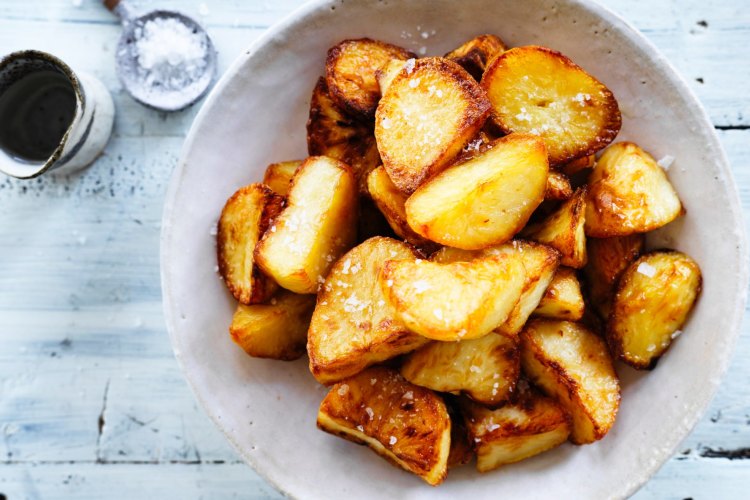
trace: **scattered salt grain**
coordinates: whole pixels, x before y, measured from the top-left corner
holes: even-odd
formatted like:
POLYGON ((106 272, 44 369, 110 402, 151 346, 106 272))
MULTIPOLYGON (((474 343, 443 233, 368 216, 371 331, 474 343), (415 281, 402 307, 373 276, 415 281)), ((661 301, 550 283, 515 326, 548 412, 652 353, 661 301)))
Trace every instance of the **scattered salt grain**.
POLYGON ((343 264, 342 273, 344 274, 348 274, 351 266, 351 260, 347 258, 343 264))
POLYGON ((678 330, 680 329, 676 330, 671 334, 671 339, 675 339, 682 334, 682 330, 678 330))
POLYGON ((404 399, 411 400, 413 399, 413 391, 408 391, 402 396, 404 399))
POLYGON ((430 35, 429 32, 425 31, 421 33, 421 37, 424 39, 428 39, 430 35))
POLYGON ((656 268, 645 262, 641 262, 637 268, 637 272, 650 278, 655 276, 656 272, 656 268))
POLYGON ((374 417, 374 412, 370 407, 366 407, 366 409, 365 410, 370 420, 372 420, 374 417))
POLYGON ((391 128, 392 124, 391 120, 388 118, 386 117, 382 119, 380 124, 383 129, 387 130, 391 128))
POLYGON ((212 237, 217 235, 218 233, 218 228, 217 223, 214 223, 211 227, 209 233, 212 237))
POLYGON ((420 47, 419 51, 418 51, 420 55, 425 55, 427 52, 427 47, 425 46, 421 46, 423 47, 420 47))
POLYGON ((657 164, 665 171, 669 171, 669 169, 675 160, 675 157, 674 157, 670 155, 666 155, 657 161, 657 164))
POLYGON ((585 101, 589 100, 591 99, 591 95, 587 93, 578 93, 573 99, 573 100, 581 105, 584 105, 585 101))
POLYGON ((387 280, 386 284, 388 287, 392 287, 393 285, 393 280, 387 280))
POLYGON ((371 378, 370 383, 372 387, 377 381, 377 378, 371 378))
POLYGON ((517 114, 515 118, 520 121, 531 121, 531 116, 527 111, 525 107, 521 107, 521 113, 517 114))
POLYGON ((501 427, 499 426, 501 425, 494 423, 493 423, 487 427, 487 430, 491 432, 501 427))
POLYGON ((270 229, 271 232, 274 233, 275 233, 277 229, 276 225, 272 225, 270 229))
POLYGON ((413 285, 415 293, 420 294, 430 289, 431 287, 427 281, 423 280, 418 280, 413 283, 413 285))
POLYGON ((440 320, 444 319, 443 318, 443 313, 441 309, 437 308, 436 307, 433 311, 434 316, 440 320))
POLYGON ((390 436, 389 441, 389 445, 395 445, 397 441, 397 438, 394 436, 390 436))
POLYGON ((349 386, 346 384, 342 384, 337 391, 339 396, 344 396, 348 393, 349 389, 349 386))
POLYGON ((470 371, 473 373, 478 373, 482 370, 477 366, 475 365, 471 365, 470 367, 470 371))
POLYGON ((406 71, 407 75, 410 75, 413 71, 415 67, 415 60, 416 59, 412 58, 407 60, 404 66, 404 70, 406 71))
POLYGON ((409 86, 412 88, 416 88, 419 84, 420 82, 420 78, 415 78, 417 79, 414 79, 409 82, 409 86))
POLYGON ((654 352, 656 348, 657 347, 653 344, 651 344, 646 348, 647 352, 654 352))
POLYGON ((356 428, 361 432, 365 431, 364 430, 363 426, 361 425, 357 425, 356 428))

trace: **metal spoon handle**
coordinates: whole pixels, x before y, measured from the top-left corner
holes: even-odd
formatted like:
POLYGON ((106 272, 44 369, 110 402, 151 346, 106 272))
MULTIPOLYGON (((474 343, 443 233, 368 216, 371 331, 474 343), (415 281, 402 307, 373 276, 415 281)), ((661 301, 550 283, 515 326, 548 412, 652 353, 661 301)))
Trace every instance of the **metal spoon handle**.
POLYGON ((122 24, 126 24, 132 20, 133 16, 132 12, 128 3, 123 0, 102 0, 106 8, 115 14, 120 18, 122 24))

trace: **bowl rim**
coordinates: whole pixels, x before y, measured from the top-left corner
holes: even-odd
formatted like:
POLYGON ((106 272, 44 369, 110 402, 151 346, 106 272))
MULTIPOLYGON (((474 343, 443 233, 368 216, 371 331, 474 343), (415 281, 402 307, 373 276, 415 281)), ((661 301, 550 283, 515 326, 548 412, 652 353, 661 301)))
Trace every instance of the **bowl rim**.
MULTIPOLYGON (((592 0, 564 0, 568 4, 588 11, 616 28, 635 45, 645 46, 657 65, 662 66, 670 79, 670 84, 685 102, 693 106, 698 119, 698 128, 707 131, 718 155, 714 162, 723 175, 724 186, 731 195, 728 201, 729 215, 739 223, 737 228, 738 280, 740 293, 736 295, 730 325, 730 335, 724 339, 720 365, 714 365, 715 374, 707 382, 708 388, 694 407, 697 411, 674 427, 672 434, 681 436, 670 447, 658 449, 657 460, 651 460, 641 468, 638 476, 622 483, 622 489, 616 493, 618 498, 627 498, 639 489, 672 457, 682 441, 688 437, 711 403, 732 361, 736 344, 740 335, 748 293, 750 273, 750 259, 747 234, 738 190, 728 158, 707 111, 679 71, 649 39, 631 23, 611 9, 592 0)), ((247 62, 260 50, 278 35, 315 12, 338 4, 341 0, 310 0, 293 10, 271 26, 249 45, 229 66, 207 97, 193 121, 181 150, 178 162, 171 176, 164 203, 160 241, 160 278, 162 293, 162 306, 167 330, 174 355, 191 391, 203 410, 240 456, 265 481, 286 497, 293 498, 293 494, 275 479, 270 471, 261 466, 261 460, 248 453, 236 442, 215 412, 208 406, 186 369, 175 322, 173 291, 170 284, 168 267, 170 243, 173 237, 172 222, 175 211, 175 200, 181 186, 186 165, 202 122, 224 90, 247 62)))

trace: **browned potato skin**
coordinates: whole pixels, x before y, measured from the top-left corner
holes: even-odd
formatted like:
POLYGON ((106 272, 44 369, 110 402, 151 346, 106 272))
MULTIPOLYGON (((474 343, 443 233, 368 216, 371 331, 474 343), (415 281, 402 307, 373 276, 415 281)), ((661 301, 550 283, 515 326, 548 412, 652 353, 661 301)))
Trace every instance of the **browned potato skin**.
POLYGON ((239 305, 234 315, 229 330, 232 339, 250 356, 288 361, 300 358, 306 351, 307 332, 315 303, 315 297, 310 295, 299 295, 281 289, 267 304, 239 305))
POLYGON ((485 69, 490 61, 495 57, 506 50, 506 46, 500 38, 494 35, 488 34, 484 34, 476 37, 466 42, 459 47, 445 55, 444 57, 457 63, 463 67, 475 80, 480 81, 485 69))
POLYGON ((587 238, 587 245, 588 262, 584 268, 587 286, 588 298, 603 319, 606 319, 609 315, 612 300, 617 283, 621 275, 630 264, 637 259, 644 247, 645 239, 644 234, 634 234, 629 236, 606 238, 587 238))
POLYGON ((558 250, 562 257, 561 261, 562 265, 579 269, 585 266, 587 260, 586 247, 586 240, 584 230, 585 221, 584 217, 586 204, 586 187, 577 190, 572 197, 568 200, 555 212, 540 222, 526 227, 522 232, 523 236, 550 246, 558 250))
POLYGON ((267 229, 271 222, 282 210, 284 199, 262 184, 251 184, 236 191, 227 201, 222 211, 217 227, 217 256, 219 272, 231 293, 240 303, 247 304, 261 303, 270 298, 278 287, 274 280, 262 273, 257 264, 253 260, 251 276, 241 276, 231 263, 234 252, 252 253, 256 243, 267 229))
POLYGON ((574 160, 565 164, 560 167, 560 171, 564 174, 568 176, 572 176, 587 169, 593 168, 596 162, 596 158, 594 154, 591 154, 574 160))
POLYGON ((380 96, 380 89, 376 76, 376 71, 390 60, 417 58, 414 54, 400 47, 380 41, 364 38, 353 40, 345 40, 330 48, 327 55, 326 64, 326 79, 331 96, 338 105, 348 113, 366 119, 373 119, 380 96))
POLYGON ((318 428, 358 444, 365 444, 392 464, 415 474, 434 487, 446 478, 450 447, 451 423, 446 406, 441 397, 429 390, 409 383, 394 370, 383 367, 372 367, 333 386, 321 404, 317 421, 318 428))
POLYGON ((577 321, 583 318, 585 308, 585 304, 581 291, 580 284, 573 269, 565 267, 559 267, 549 286, 534 312, 533 316, 572 321, 577 321))
MULTIPOLYGON (((524 122, 514 118, 515 114, 507 114, 502 111, 505 99, 497 97, 493 89, 499 82, 502 86, 514 72, 533 75, 534 70, 544 70, 543 77, 549 79, 547 69, 537 68, 533 65, 554 60, 558 68, 550 71, 562 71, 555 80, 559 82, 570 82, 571 88, 565 89, 567 94, 584 93, 595 94, 601 105, 600 110, 604 115, 595 135, 588 134, 582 138, 576 137, 576 142, 569 139, 566 143, 557 138, 547 137, 547 131, 542 131, 550 155, 549 160, 551 166, 558 166, 579 158, 590 155, 602 149, 612 142, 619 132, 622 122, 620 111, 616 99, 609 89, 561 53, 545 47, 535 46, 525 46, 512 48, 495 57, 485 70, 481 83, 492 102, 492 119, 504 133, 520 132, 529 134, 534 128, 530 121, 524 122), (581 88, 571 79, 565 78, 572 74, 578 76, 582 74, 588 77, 585 88, 581 88)), ((549 107, 533 101, 531 92, 527 92, 529 101, 527 105, 530 110, 536 106, 549 107)), ((522 96, 521 91, 526 83, 517 82, 513 90, 514 96, 522 96)), ((587 115, 582 115, 579 122, 591 122, 587 115)), ((586 99, 581 102, 581 106, 591 107, 590 101, 586 99)))
MULTIPOLYGON (((413 68, 404 68, 393 78, 376 111, 375 134, 383 165, 394 184, 404 193, 411 194, 426 180, 443 170, 454 160, 471 138, 477 134, 489 116, 490 104, 483 90, 469 74, 457 64, 444 58, 424 58, 415 60, 413 68), (412 136, 418 133, 416 129, 408 129, 397 137, 393 135, 397 131, 389 132, 394 125, 383 126, 385 119, 399 127, 401 111, 406 108, 403 102, 412 102, 421 91, 417 81, 428 76, 440 77, 439 85, 445 88, 446 97, 456 93, 460 94, 462 103, 468 106, 462 111, 458 111, 460 120, 455 123, 446 123, 442 130, 452 131, 452 139, 436 145, 416 145, 412 136), (426 159, 415 161, 416 156, 431 155, 426 159), (416 82, 416 87, 410 87, 416 82)), ((444 99, 436 96, 430 102, 432 109, 423 110, 428 118, 433 119, 434 111, 445 109, 444 99)), ((442 94, 444 88, 438 89, 442 94)))
POLYGON ((546 201, 560 201, 569 199, 573 194, 573 190, 569 180, 564 174, 555 171, 551 171, 548 176, 547 183, 545 190, 544 199, 546 201))
POLYGON ((272 189, 276 193, 281 196, 285 196, 288 194, 292 179, 296 170, 302 162, 302 160, 292 160, 283 162, 273 163, 268 166, 264 174, 263 183, 272 189))
POLYGON ((606 335, 611 351, 621 360, 639 370, 650 370, 654 368, 663 354, 669 349, 673 340, 672 334, 683 326, 700 293, 702 286, 702 275, 697 263, 683 253, 670 250, 661 250, 646 253, 630 264, 621 276, 614 299, 607 325, 606 335), (662 337, 653 339, 653 350, 649 352, 645 347, 640 353, 636 348, 632 352, 626 347, 627 337, 637 337, 646 335, 662 337), (652 277, 640 278, 639 268, 640 264, 654 262, 656 274, 652 277), (631 329, 627 323, 631 315, 642 315, 645 323, 641 329, 631 329), (667 272, 663 274, 655 259, 668 259, 672 261, 667 272))
POLYGON ((307 137, 308 153, 312 156, 327 156, 342 161, 351 167, 359 186, 360 195, 367 195, 366 184, 367 174, 381 163, 373 131, 373 124, 358 121, 347 114, 334 102, 329 93, 325 78, 320 78, 317 83, 312 93, 309 116, 307 123, 307 137))

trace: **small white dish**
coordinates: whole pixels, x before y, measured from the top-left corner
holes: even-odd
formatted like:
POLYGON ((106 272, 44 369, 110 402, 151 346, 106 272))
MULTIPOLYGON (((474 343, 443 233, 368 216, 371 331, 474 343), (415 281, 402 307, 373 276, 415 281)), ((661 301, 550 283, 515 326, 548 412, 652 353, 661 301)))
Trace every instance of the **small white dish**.
POLYGON ((164 211, 162 241, 162 283, 166 321, 176 356, 199 402, 244 459, 287 496, 305 498, 509 498, 621 498, 633 493, 669 458, 706 409, 730 360, 743 315, 748 278, 748 251, 737 191, 725 156, 706 113, 680 77, 660 53, 628 23, 601 6, 583 0, 473 0, 325 1, 307 3, 256 41, 221 79, 197 116, 172 179, 164 211), (240 186, 260 180, 269 162, 306 157, 305 129, 310 95, 318 75, 323 74, 326 49, 345 38, 372 37, 431 55, 440 55, 481 33, 495 33, 510 45, 541 44, 563 52, 611 88, 620 103, 624 126, 617 140, 634 140, 658 159, 669 154, 677 158, 668 173, 687 210, 687 215, 650 238, 650 245, 680 249, 699 261, 704 277, 703 293, 682 335, 650 374, 618 366, 623 388, 621 409, 615 427, 603 441, 584 447, 566 445, 530 460, 481 475, 468 465, 451 471, 445 483, 435 488, 383 461, 368 450, 315 429, 316 410, 326 391, 309 375, 306 359, 290 363, 250 358, 230 340, 227 330, 236 304, 215 272, 214 224, 226 199, 240 186))

